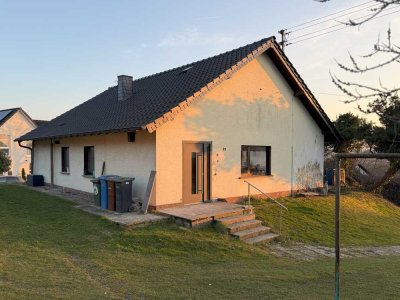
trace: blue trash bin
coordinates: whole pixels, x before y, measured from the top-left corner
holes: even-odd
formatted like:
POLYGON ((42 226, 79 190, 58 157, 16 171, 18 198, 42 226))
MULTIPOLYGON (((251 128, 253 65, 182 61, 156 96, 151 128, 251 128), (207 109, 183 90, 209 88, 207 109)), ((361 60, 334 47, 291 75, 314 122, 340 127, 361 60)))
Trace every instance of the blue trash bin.
POLYGON ((98 177, 99 181, 100 179, 101 198, 100 205, 101 203, 101 208, 106 209, 108 208, 108 190, 107 179, 111 177, 115 177, 117 175, 103 175, 98 177))
POLYGON ((326 171, 326 181, 327 181, 329 186, 333 186, 334 184, 335 169, 331 168, 327 168, 326 171))

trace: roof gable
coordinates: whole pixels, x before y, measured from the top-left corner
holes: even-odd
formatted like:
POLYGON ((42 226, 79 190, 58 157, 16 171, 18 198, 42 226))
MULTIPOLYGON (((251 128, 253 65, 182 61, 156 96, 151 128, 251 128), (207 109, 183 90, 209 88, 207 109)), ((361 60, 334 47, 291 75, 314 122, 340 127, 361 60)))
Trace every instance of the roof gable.
MULTIPOLYGON (((125 101, 117 101, 117 86, 112 87, 98 95, 21 137, 17 140, 24 140, 62 137, 144 129, 152 132, 169 120, 173 120, 174 116, 187 107, 205 93, 228 78, 253 59, 268 50, 279 51, 273 36, 248 45, 202 60, 176 68, 139 79, 133 81, 133 96, 125 101)), ((336 130, 324 113, 321 115, 328 127, 329 132, 336 130)), ((321 109, 319 105, 314 109, 321 109)))
POLYGON ((18 108, 11 108, 13 109, 8 109, 0 110, 0 126, 1 126, 9 119, 18 111, 18 108))

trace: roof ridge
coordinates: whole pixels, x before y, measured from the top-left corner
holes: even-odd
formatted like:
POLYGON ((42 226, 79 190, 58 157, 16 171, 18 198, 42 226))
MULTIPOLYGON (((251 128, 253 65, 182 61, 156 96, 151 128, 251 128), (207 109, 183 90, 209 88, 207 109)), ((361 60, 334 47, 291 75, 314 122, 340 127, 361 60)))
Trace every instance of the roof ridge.
POLYGON ((275 40, 275 36, 269 36, 269 37, 250 43, 247 44, 234 49, 223 52, 220 53, 212 56, 189 63, 176 67, 166 70, 162 71, 142 77, 138 78, 132 81, 134 82, 164 74, 170 72, 195 64, 202 62, 206 60, 214 58, 218 56, 225 55, 228 53, 236 51, 240 49, 245 48, 251 45, 253 45, 259 43, 263 43, 267 41, 272 39, 275 40))

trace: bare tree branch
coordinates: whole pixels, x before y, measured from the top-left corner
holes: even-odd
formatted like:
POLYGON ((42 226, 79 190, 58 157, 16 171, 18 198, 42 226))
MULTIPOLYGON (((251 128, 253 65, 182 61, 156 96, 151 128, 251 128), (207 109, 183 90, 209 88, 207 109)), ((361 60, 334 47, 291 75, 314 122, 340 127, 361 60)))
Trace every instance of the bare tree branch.
MULTIPOLYGON (((400 0, 373 0, 380 6, 369 9, 372 13, 359 21, 354 19, 348 19, 350 20, 344 24, 346 24, 350 26, 358 26, 363 24, 373 19, 382 13, 383 11, 392 6, 400 4, 400 0)), ((327 2, 331 0, 329 0, 313 0, 322 3, 327 2)))

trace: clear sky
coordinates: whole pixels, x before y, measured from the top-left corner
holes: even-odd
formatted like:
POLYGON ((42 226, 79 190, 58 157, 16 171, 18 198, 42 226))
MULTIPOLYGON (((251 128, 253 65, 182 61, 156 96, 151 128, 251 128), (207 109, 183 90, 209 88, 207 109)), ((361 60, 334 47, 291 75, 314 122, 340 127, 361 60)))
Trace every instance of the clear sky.
MULTIPOLYGON (((138 78, 214 55, 272 35, 278 35, 277 31, 369 1, 332 0, 325 5, 311 0, 213 0, 188 1, 176 0, 151 0, 143 1, 125 0, 103 1, 69 0, 62 1, 46 0, 0 0, 0 108, 21 107, 35 119, 51 119, 116 84, 117 74, 126 74, 138 78)), ((330 81, 329 70, 338 73, 334 58, 346 62, 348 49, 357 56, 370 51, 380 32, 384 34, 390 21, 395 36, 400 32, 400 12, 376 20, 357 28, 350 28, 299 43, 288 46, 286 53, 330 117, 334 118, 340 113, 354 109, 355 105, 345 105, 339 101, 344 99, 330 81)), ((395 70, 390 68, 382 74, 363 75, 363 80, 376 84, 379 78, 391 87, 395 82, 395 70)), ((322 29, 323 24, 308 29, 312 31, 322 29)), ((297 35, 304 34, 308 31, 299 31, 297 35)), ((361 15, 368 13, 365 8, 361 15)))

